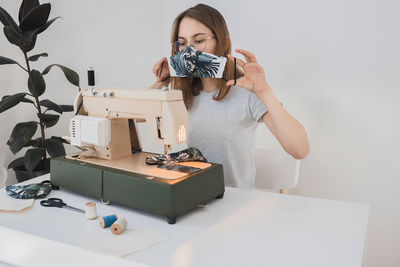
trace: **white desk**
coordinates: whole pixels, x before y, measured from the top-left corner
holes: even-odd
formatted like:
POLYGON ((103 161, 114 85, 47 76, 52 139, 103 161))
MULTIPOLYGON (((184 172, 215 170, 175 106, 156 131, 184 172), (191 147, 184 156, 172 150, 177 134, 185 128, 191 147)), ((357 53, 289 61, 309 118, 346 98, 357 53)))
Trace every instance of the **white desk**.
MULTIPOLYGON (((66 190, 52 191, 49 197, 58 197, 71 206, 83 208, 84 203, 88 201, 96 201, 98 214, 106 215, 115 213, 127 219, 131 228, 148 226, 157 231, 168 235, 172 238, 124 258, 132 261, 152 266, 289 266, 320 267, 324 266, 341 267, 353 267, 362 265, 369 210, 368 205, 271 193, 260 191, 253 191, 230 188, 226 188, 224 199, 211 201, 207 207, 197 209, 178 218, 176 225, 169 225, 164 218, 114 204, 107 206, 92 198, 76 194, 66 190)), ((36 200, 33 207, 21 213, 0 213, 0 226, 75 246, 79 246, 85 235, 87 220, 84 215, 64 209, 42 207, 36 200)), ((31 180, 31 182, 48 179, 48 176, 31 180)))

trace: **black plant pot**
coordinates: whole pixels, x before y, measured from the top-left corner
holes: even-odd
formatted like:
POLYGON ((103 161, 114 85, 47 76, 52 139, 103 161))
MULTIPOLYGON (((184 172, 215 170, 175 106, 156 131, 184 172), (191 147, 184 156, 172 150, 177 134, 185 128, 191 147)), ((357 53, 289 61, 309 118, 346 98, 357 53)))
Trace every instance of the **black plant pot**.
POLYGON ((15 171, 15 172, 18 183, 37 177, 42 175, 47 174, 50 172, 50 160, 48 159, 45 164, 44 162, 40 163, 38 167, 32 171, 28 171, 24 166, 17 167, 12 169, 15 171))

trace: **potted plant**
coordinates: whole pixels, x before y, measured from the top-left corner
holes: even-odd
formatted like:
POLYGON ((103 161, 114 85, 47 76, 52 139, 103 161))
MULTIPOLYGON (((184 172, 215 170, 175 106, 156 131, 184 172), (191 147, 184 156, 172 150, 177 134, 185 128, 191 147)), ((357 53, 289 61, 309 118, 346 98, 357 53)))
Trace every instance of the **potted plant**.
POLYGON ((48 156, 53 157, 65 155, 65 151, 63 143, 67 143, 62 138, 58 137, 54 137, 46 138, 46 129, 55 125, 63 112, 69 112, 73 111, 73 105, 59 105, 48 99, 42 99, 46 89, 46 85, 44 77, 54 66, 59 67, 63 72, 69 82, 79 88, 79 77, 76 72, 60 64, 52 64, 48 66, 41 72, 39 70, 32 68, 31 64, 43 57, 47 57, 48 53, 43 53, 32 55, 27 55, 35 46, 38 35, 45 31, 58 17, 49 20, 49 16, 51 8, 50 3, 40 4, 38 0, 23 0, 18 14, 19 26, 14 20, 7 11, 0 7, 0 21, 4 26, 3 31, 5 36, 10 43, 19 47, 24 55, 25 61, 25 66, 12 59, 4 57, 0 54, 0 65, 15 64, 27 73, 27 83, 28 91, 10 95, 4 95, 0 103, 0 114, 16 106, 20 107, 19 103, 26 103, 32 106, 36 113, 36 120, 21 122, 16 124, 7 143, 13 154, 20 152, 24 148, 28 148, 23 156, 14 160, 9 164, 8 168, 13 168, 16 173, 17 179, 20 182, 49 172, 50 168, 50 161, 48 156), (40 131, 40 137, 33 138, 38 130, 40 131))

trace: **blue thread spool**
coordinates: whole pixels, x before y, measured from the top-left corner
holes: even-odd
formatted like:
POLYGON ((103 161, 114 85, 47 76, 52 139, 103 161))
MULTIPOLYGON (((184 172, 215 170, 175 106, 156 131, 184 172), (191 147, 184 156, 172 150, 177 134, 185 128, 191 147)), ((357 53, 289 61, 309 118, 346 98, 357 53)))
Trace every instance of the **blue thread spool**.
POLYGON ((116 220, 117 222, 118 216, 114 214, 113 214, 111 215, 110 215, 99 218, 100 224, 101 227, 103 228, 107 228, 111 226, 116 220))

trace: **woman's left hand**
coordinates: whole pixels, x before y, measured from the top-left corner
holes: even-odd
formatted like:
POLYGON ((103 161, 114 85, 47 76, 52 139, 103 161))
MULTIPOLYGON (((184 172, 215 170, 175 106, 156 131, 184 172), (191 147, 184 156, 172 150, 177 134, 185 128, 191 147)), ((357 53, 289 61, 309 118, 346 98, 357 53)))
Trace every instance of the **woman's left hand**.
MULTIPOLYGON (((235 52, 242 54, 245 58, 247 62, 240 59, 236 58, 236 63, 243 68, 244 72, 244 76, 236 80, 236 85, 243 88, 247 89, 255 94, 262 93, 266 91, 271 90, 266 81, 264 68, 257 62, 255 55, 248 51, 240 49, 235 49, 235 52)), ((226 83, 227 87, 234 84, 234 80, 230 80, 226 83)), ((232 55, 228 55, 228 59, 233 60, 235 59, 232 55)))

